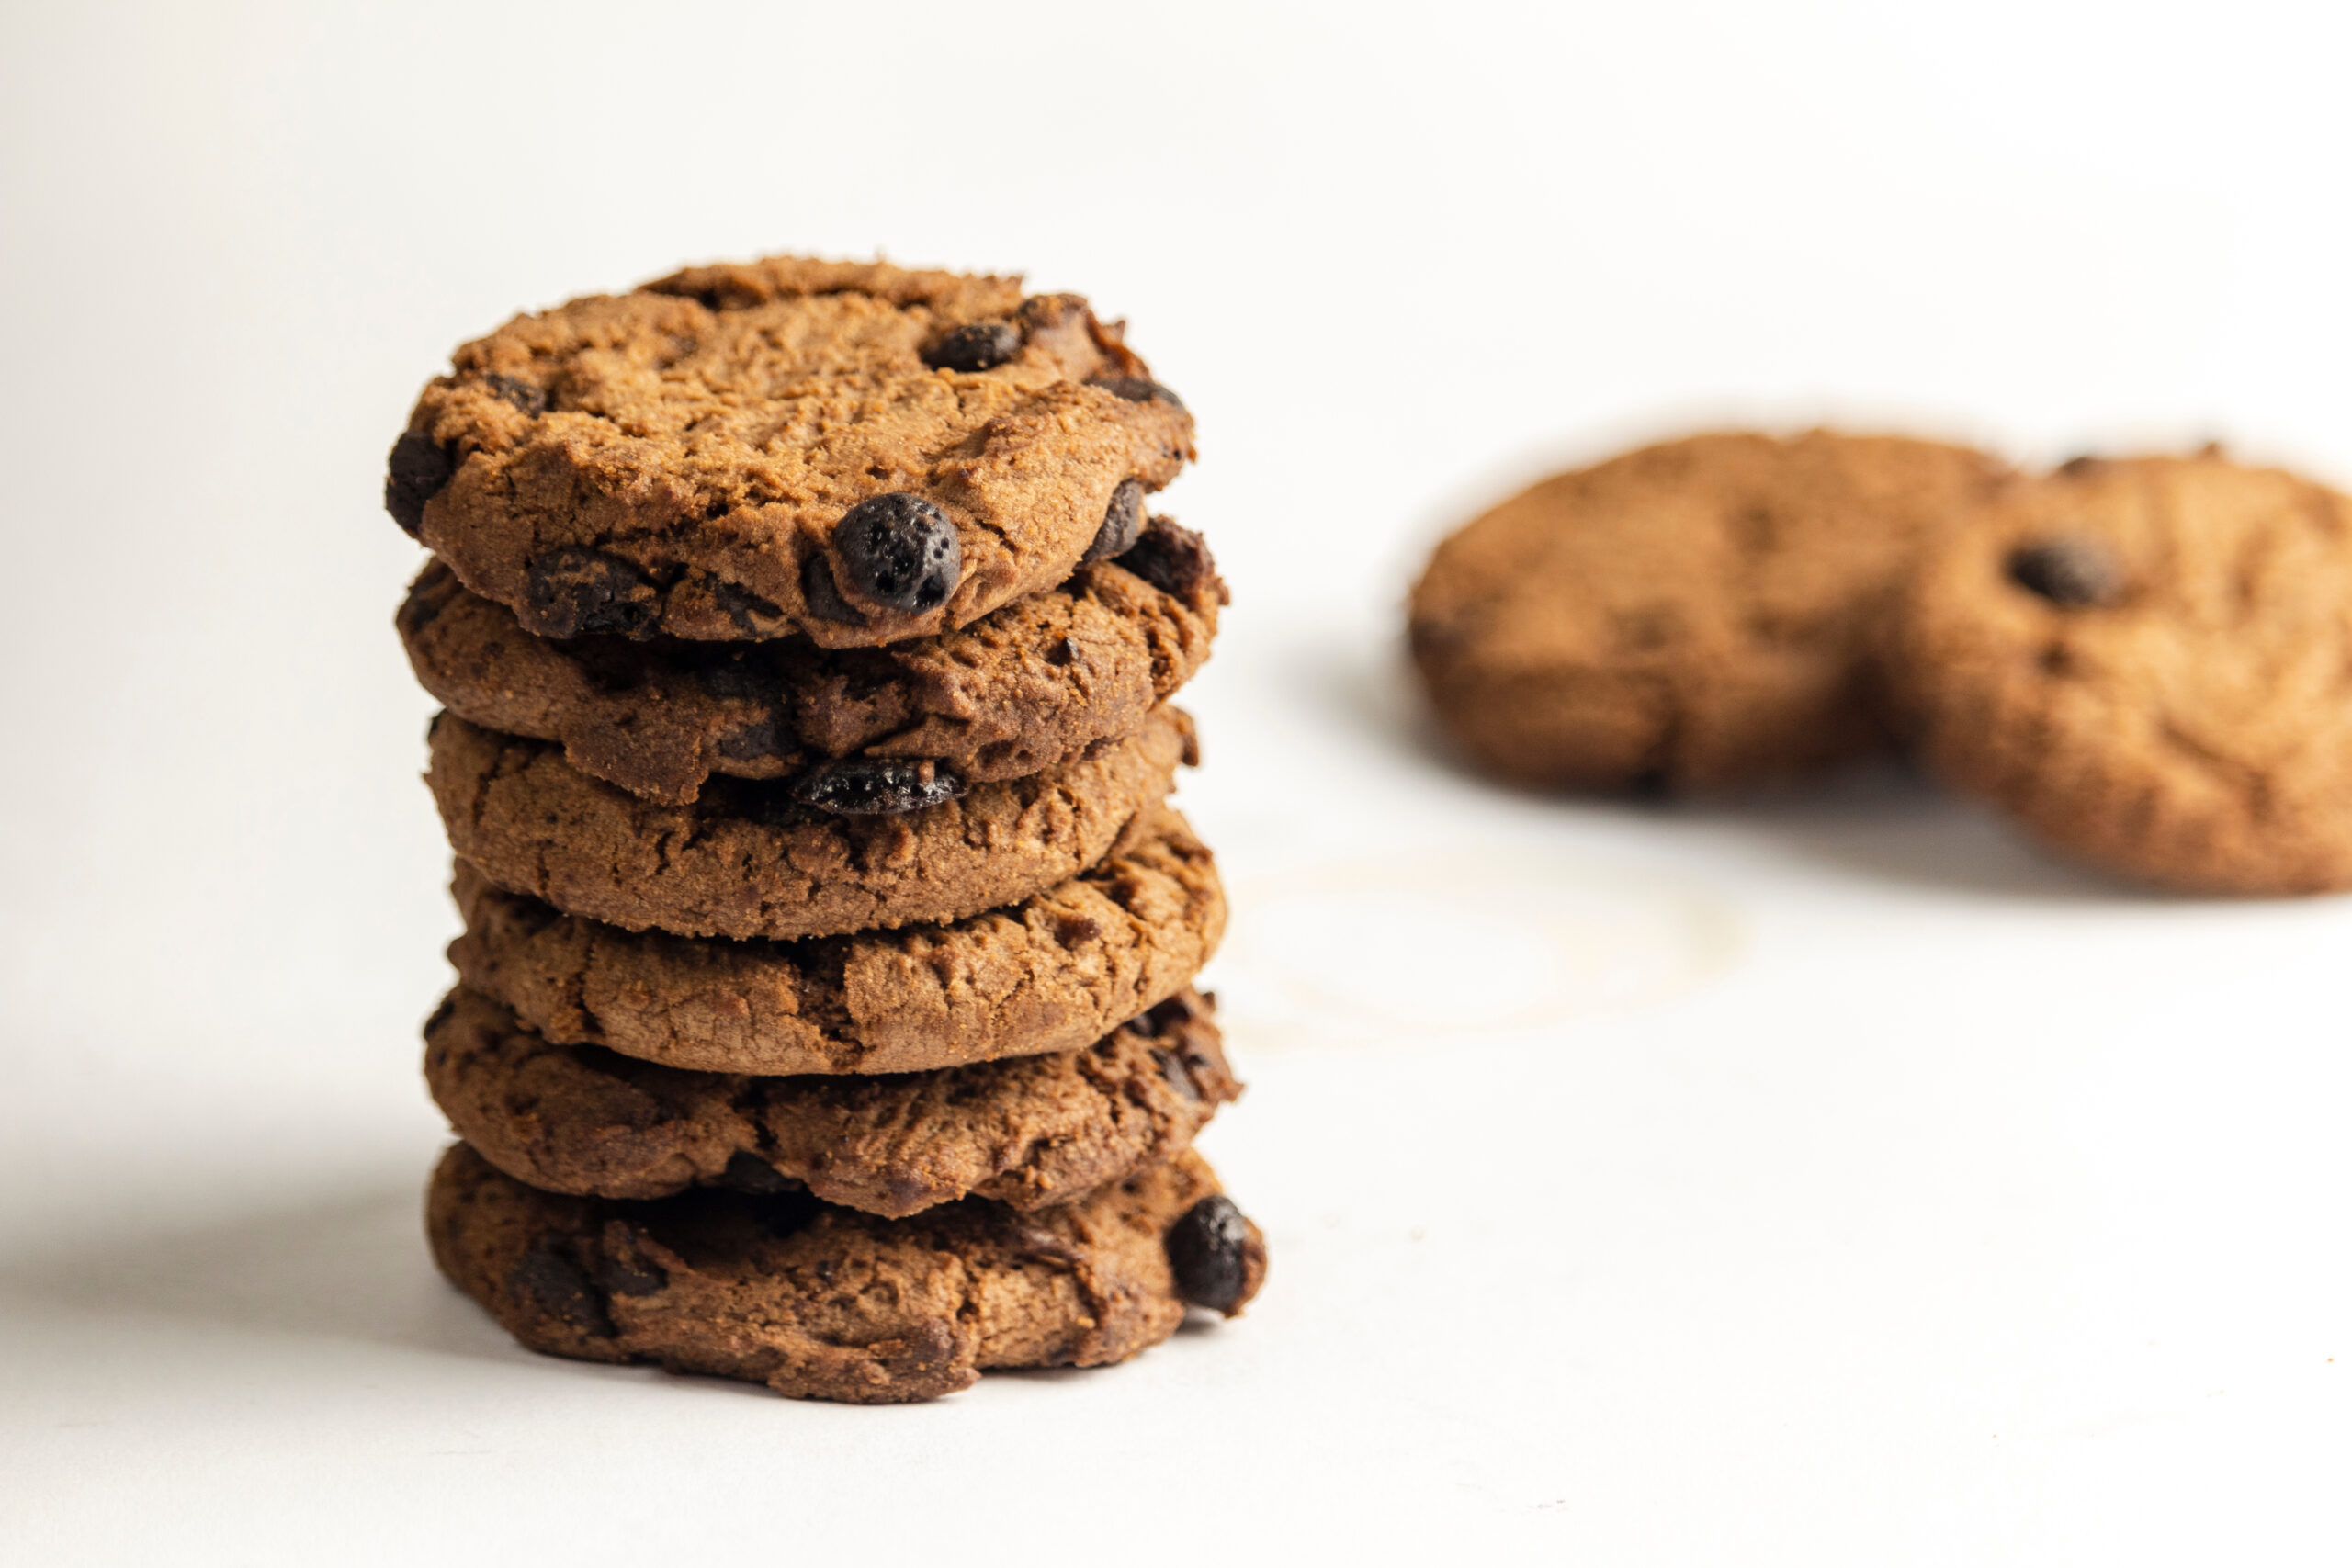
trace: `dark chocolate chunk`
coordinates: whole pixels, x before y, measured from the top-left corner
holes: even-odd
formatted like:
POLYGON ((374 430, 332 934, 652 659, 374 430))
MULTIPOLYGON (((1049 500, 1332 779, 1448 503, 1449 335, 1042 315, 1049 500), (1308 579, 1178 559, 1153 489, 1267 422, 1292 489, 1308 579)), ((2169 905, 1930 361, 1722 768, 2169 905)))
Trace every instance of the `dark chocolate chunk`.
POLYGON ((584 1271, 549 1241, 542 1240, 514 1264, 506 1280, 508 1290, 528 1306, 582 1333, 599 1337, 610 1337, 616 1333, 604 1299, 584 1271))
POLYGON ((1020 333, 1011 323, 1001 321, 986 321, 967 323, 951 330, 922 352, 922 361, 932 368, 973 373, 984 371, 1012 359, 1021 350, 1020 333))
POLYGON ((427 436, 411 432, 399 437, 390 454, 383 505, 402 529, 414 536, 420 531, 424 505, 445 488, 457 468, 452 453, 427 436))
POLYGON ((831 569, 823 555, 811 555, 803 568, 802 582, 804 596, 809 613, 821 619, 851 625, 865 625, 866 616, 849 604, 841 594, 831 569))
POLYGON ((1125 400, 1135 401, 1159 400, 1179 409, 1185 407, 1181 399, 1170 389, 1147 378, 1121 376, 1098 378, 1091 384, 1102 388, 1125 400))
POLYGON ((1199 1201, 1167 1233, 1165 1244, 1179 1292, 1187 1302, 1216 1311, 1229 1312, 1240 1302, 1248 1285, 1248 1222, 1237 1205, 1221 1193, 1199 1201))
POLYGON ((1184 993, 1179 992, 1165 998, 1129 1023, 1129 1027, 1138 1032, 1154 1037, 1161 1036, 1197 1017, 1198 1010, 1184 993))
POLYGON ((739 1150, 731 1155, 720 1177, 720 1184, 736 1190, 757 1195, 771 1195, 797 1190, 797 1184, 775 1170, 771 1165, 747 1151, 739 1150))
POLYGON ((445 570, 421 577, 413 587, 397 617, 401 629, 411 637, 421 635, 454 603, 461 591, 456 579, 445 570))
POLYGON ((579 547, 562 547, 528 563, 526 588, 526 617, 531 630, 543 637, 568 637, 583 634, 615 634, 634 637, 650 636, 659 619, 658 597, 650 578, 634 565, 613 556, 579 547))
POLYGON ((2124 572, 2110 548, 2099 540, 2082 536, 2069 536, 2034 542, 2014 548, 2005 564, 2010 581, 2053 604, 2068 608, 2112 606, 2122 599, 2124 587, 2124 572))
POLYGON ((955 771, 930 760, 853 758, 829 763, 801 775, 790 785, 791 795, 803 804, 842 816, 900 814, 943 804, 966 795, 968 785, 955 771))
POLYGON ((896 1338, 873 1342, 864 1351, 885 1369, 892 1378, 903 1380, 911 1379, 951 1366, 957 1351, 954 1331, 945 1321, 937 1318, 924 1318, 896 1338))
POLYGON ((548 394, 540 389, 526 382, 501 374, 492 373, 487 377, 485 383, 491 391, 527 415, 535 417, 544 413, 548 407, 548 394))
POLYGON ((928 611, 944 603, 956 585, 962 562, 959 539, 952 524, 938 507, 923 498, 899 491, 872 497, 849 509, 835 527, 832 542, 848 592, 902 613, 928 611))
POLYGON ((776 716, 773 714, 721 734, 717 742, 717 749, 723 757, 739 761, 749 761, 760 759, 785 756, 791 747, 776 716))
POLYGON ((1161 1047, 1153 1047, 1150 1053, 1164 1080, 1182 1097, 1188 1100, 1198 1102, 1203 1097, 1199 1085, 1185 1059, 1179 1053, 1161 1047))
POLYGON ((738 631, 750 635, 773 627, 783 613, 780 606, 762 596, 735 583, 715 578, 710 580, 710 591, 714 604, 728 616, 738 631))
POLYGON ((697 683, 711 696, 722 699, 739 699, 771 704, 782 701, 785 681, 771 662, 748 650, 736 648, 707 658, 694 668, 697 683))
POLYGON ((1118 557, 1132 547, 1141 535, 1145 522, 1143 486, 1137 479, 1130 478, 1121 481, 1112 493, 1102 524, 1080 561, 1088 562, 1118 557))
POLYGON ((640 1297, 655 1294, 666 1287, 668 1276, 660 1265, 643 1256, 638 1247, 639 1233, 623 1222, 613 1222, 605 1230, 603 1255, 595 1270, 596 1283, 610 1296, 640 1297))
POLYGON ((1153 518, 1135 545, 1115 558, 1115 564, 1182 601, 1200 604, 1207 588, 1216 582, 1215 564, 1201 536, 1161 518, 1153 518))

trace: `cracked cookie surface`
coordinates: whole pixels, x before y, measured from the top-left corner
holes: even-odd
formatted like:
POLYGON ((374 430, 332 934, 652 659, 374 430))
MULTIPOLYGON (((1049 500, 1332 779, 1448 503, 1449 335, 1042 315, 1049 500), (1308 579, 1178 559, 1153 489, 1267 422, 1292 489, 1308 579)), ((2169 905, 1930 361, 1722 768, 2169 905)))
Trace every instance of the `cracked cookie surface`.
MULTIPOLYGON (((1185 1291, 1168 1243, 1190 1217, 1219 1202, 1214 1172, 1192 1151, 1068 1205, 1026 1213, 976 1197, 895 1221, 821 1203, 801 1193, 760 1197, 706 1188, 642 1203, 543 1193, 506 1176, 461 1143, 445 1156, 427 1194, 427 1235, 439 1269, 531 1350, 603 1362, 655 1361, 668 1370, 762 1382, 785 1395, 876 1404, 929 1399, 968 1387, 984 1369, 1102 1365, 1123 1360, 1166 1338, 1185 1316, 1185 1291)), ((1245 1219, 1233 1250, 1240 1287, 1224 1311, 1238 1314, 1265 1274, 1264 1241, 1245 1219)))
POLYGON ((1748 434, 1708 434, 1653 446, 1541 482, 1456 531, 1439 546, 1410 596, 1410 648, 1441 720, 1486 767, 1524 784, 1580 788, 1711 789, 1808 771, 1885 747, 1887 733, 1873 659, 1883 616, 1920 546, 1996 491, 2005 473, 1977 451, 1925 442, 1815 432, 1787 441, 1748 434))
POLYGON ((875 646, 950 630, 1064 580, 1100 539, 1130 526, 1143 492, 1164 487, 1193 455, 1191 416, 1076 295, 1023 296, 1019 280, 786 257, 685 270, 623 295, 590 297, 514 321, 455 352, 451 372, 427 386, 391 455, 386 507, 476 592, 512 609, 534 633, 745 640, 803 633, 825 647, 875 646))
POLYGON ((801 1188, 825 1201, 896 1218, 974 1194, 1027 1211, 1063 1203, 1175 1156, 1239 1089, 1222 1055, 1220 1037, 1198 995, 1183 990, 1084 1049, 923 1072, 881 1076, 755 1077, 665 1068, 594 1047, 556 1045, 526 1029, 503 1006, 462 988, 450 994, 425 1027, 427 1085, 458 1134, 504 1173, 543 1190, 607 1198, 652 1199, 704 1185, 766 1194, 801 1188))
POLYGON ((800 804, 780 784, 714 779, 691 807, 650 803, 571 768, 554 744, 489 732, 445 712, 433 723, 427 778, 453 849, 492 881, 573 914, 637 931, 653 928, 682 935, 792 939, 957 919, 1035 896, 1096 863, 1172 788, 1176 767, 1193 759, 1192 725, 1181 710, 1159 707, 1133 736, 1097 743, 1073 761, 1032 775, 974 786, 960 798, 896 815, 839 816, 800 804))
POLYGON ((824 650, 800 638, 726 647, 593 636, 560 640, 530 636, 509 609, 468 592, 444 563, 431 563, 413 586, 396 622, 418 681, 458 716, 489 729, 562 743, 566 761, 582 772, 662 804, 691 804, 710 773, 757 780, 785 778, 842 757, 935 760, 973 783, 1013 778, 1057 765, 1099 739, 1128 734, 1195 672, 1207 657, 1225 589, 1197 536, 1155 518, 1139 551, 1083 566, 1061 585, 1025 597, 954 632, 876 649, 824 650), (1185 540, 1199 558, 1191 570, 1158 570, 1185 540))
POLYGON ((1929 766, 1957 786, 1996 805, 2069 858, 2178 890, 2262 894, 2314 892, 2352 886, 2352 499, 2286 472, 2239 466, 2211 451, 2192 457, 2078 460, 2016 491, 1997 509, 1929 555, 1905 598, 1889 660, 1929 766))
POLYGON ((464 985, 511 1008, 528 1027, 560 1043, 593 1044, 680 1068, 765 1075, 908 1072, 1082 1046, 1179 991, 1214 953, 1226 926, 1227 905, 1212 856, 1177 813, 1163 806, 1147 814, 1103 860, 1050 890, 957 921, 788 942, 689 938, 626 931, 501 889, 460 861, 452 888, 466 928, 448 951, 464 985))

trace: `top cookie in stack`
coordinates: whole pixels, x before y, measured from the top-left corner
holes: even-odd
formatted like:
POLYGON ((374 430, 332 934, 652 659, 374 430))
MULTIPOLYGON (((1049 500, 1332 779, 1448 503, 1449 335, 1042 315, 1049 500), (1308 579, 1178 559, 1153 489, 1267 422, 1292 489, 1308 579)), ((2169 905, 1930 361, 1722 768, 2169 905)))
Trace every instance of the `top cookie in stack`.
POLYGON ((391 457, 386 506, 476 593, 508 607, 534 635, 760 640, 800 633, 822 648, 875 647, 953 631, 1022 596, 1057 586, 1082 561, 1123 554, 1144 526, 1143 493, 1165 487, 1193 454, 1190 415, 1078 296, 1023 296, 1019 280, 782 258, 752 264, 690 268, 620 297, 590 297, 514 322, 462 348, 420 400, 391 457))
POLYGON ((427 776, 458 859, 459 988, 427 1027, 429 1082, 467 1144, 436 1177, 431 1228, 443 1269, 535 1348, 760 1378, 786 1393, 865 1401, 929 1397, 990 1366, 1115 1361, 1166 1336, 1189 1303, 1235 1313, 1263 1274, 1263 1244, 1188 1145, 1237 1090, 1193 978, 1221 936, 1225 905, 1209 854, 1164 800, 1193 750, 1190 719, 1166 703, 1206 659, 1225 591, 1204 543, 1144 505, 1193 457, 1191 416, 1078 296, 1024 296, 1017 280, 786 258, 687 270, 624 296, 579 299, 467 344, 424 392, 391 455, 387 510, 435 553, 397 618, 418 679, 443 702, 427 776), (702 1253, 717 1197, 731 1191, 741 1244, 702 1253), (836 1268, 891 1282, 843 1296, 836 1268))

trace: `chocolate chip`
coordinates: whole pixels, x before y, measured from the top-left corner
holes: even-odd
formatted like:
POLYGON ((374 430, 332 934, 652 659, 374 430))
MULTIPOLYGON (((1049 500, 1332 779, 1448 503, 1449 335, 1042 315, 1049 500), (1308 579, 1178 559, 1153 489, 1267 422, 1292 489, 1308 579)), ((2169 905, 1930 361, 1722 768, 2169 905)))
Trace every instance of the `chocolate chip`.
POLYGON ((1237 1205, 1224 1195, 1215 1195, 1197 1201, 1169 1230, 1164 1241, 1179 1293, 1187 1301, 1214 1311, 1229 1312, 1241 1301, 1248 1284, 1248 1222, 1237 1205))
POLYGON ((832 542, 849 592, 902 613, 927 611, 944 604, 956 586, 961 569, 960 544, 953 525, 937 506, 920 496, 895 491, 867 499, 848 510, 835 528, 832 542))
POLYGON ((748 1151, 739 1150, 731 1155, 719 1179, 719 1184, 735 1190, 756 1195, 773 1195, 797 1190, 797 1184, 777 1171, 770 1165, 748 1151))
POLYGON ((713 578, 710 581, 710 592, 714 603, 729 618, 738 631, 751 636, 773 626, 784 615, 780 605, 733 582, 713 578))
POLYGON ((1138 377, 1110 377, 1098 379, 1091 384, 1100 387, 1124 400, 1136 401, 1162 401, 1182 411, 1185 405, 1172 390, 1149 378, 1138 377))
POLYGON ((1206 587, 1216 581, 1214 560, 1200 535, 1155 517, 1134 546, 1115 558, 1115 564, 1182 601, 1202 604, 1206 587))
POLYGON ((740 649, 726 651, 697 665, 694 672, 698 684, 712 697, 775 704, 782 700, 785 682, 771 663, 740 649))
POLYGON ((948 332, 922 352, 922 360, 931 368, 972 373, 984 371, 1012 359, 1020 351, 1021 336, 1013 325, 1002 321, 985 321, 964 324, 948 332))
POLYGON ((634 637, 650 636, 659 618, 658 596, 650 580, 634 565, 613 556, 579 547, 562 547, 528 563, 525 595, 531 630, 544 637, 567 637, 583 634, 615 634, 634 637))
POLYGON ((1186 1100, 1196 1102, 1204 1098, 1199 1086, 1184 1058, 1175 1052, 1160 1047, 1153 1047, 1150 1053, 1164 1080, 1186 1100))
POLYGON ((2079 536, 2039 541, 2016 547, 2006 559, 2007 575, 2018 585, 2058 605, 2068 608, 2109 606, 2120 602, 2123 594, 2124 574, 2111 549, 2099 540, 2079 536))
POLYGON ((403 530, 415 536, 419 532, 425 504, 445 488, 457 468, 452 453, 424 434, 411 433, 401 435, 390 452, 384 494, 385 508, 403 530))
POLYGON ((540 389, 526 382, 501 374, 492 373, 486 378, 485 384, 492 392, 527 415, 536 417, 544 413, 548 407, 548 394, 540 389))
POLYGON ((603 1298, 584 1271, 548 1240, 541 1240, 515 1264, 507 1276, 507 1290, 532 1309, 594 1337, 612 1337, 616 1332, 603 1298))
POLYGON ((608 1296, 642 1297, 656 1294, 669 1282, 664 1269, 639 1251, 637 1232, 624 1221, 609 1222, 604 1235, 603 1255, 595 1270, 595 1281, 608 1296))
POLYGON ((1146 1015, 1152 1021, 1155 1033, 1163 1033, 1192 1021, 1199 1015, 1199 1010, 1189 996, 1181 991, 1154 1005, 1146 1015))
POLYGON ((717 748, 721 756, 735 761, 747 761, 785 756, 790 750, 790 745, 776 715, 770 715, 723 733, 717 741, 717 748))
POLYGON ((1187 993, 1181 991, 1163 999, 1146 1011, 1128 1021, 1125 1027, 1141 1035, 1158 1038, 1200 1016, 1200 1010, 1187 993))
POLYGON ((423 1034, 429 1036, 441 1028, 454 1013, 457 1006, 455 994, 451 993, 442 1000, 423 1026, 423 1034))
POLYGON ((804 599, 809 613, 821 619, 850 625, 863 626, 867 617, 846 602, 840 592, 830 567, 822 555, 811 555, 804 565, 802 579, 804 599))
POLYGON ((400 629, 409 637, 420 637, 456 600, 459 592, 455 578, 443 569, 421 577, 413 587, 399 614, 400 629))
POLYGON ((893 815, 922 809, 962 797, 969 787, 956 771, 929 760, 853 758, 829 763, 801 775, 789 788, 794 799, 826 812, 843 815, 893 815))
POLYGON ((894 1379, 924 1379, 951 1367, 956 1359, 956 1343, 953 1330, 944 1320, 926 1317, 895 1338, 873 1341, 864 1350, 894 1379))
POLYGON ((1143 487, 1139 481, 1132 478, 1122 480, 1114 490, 1097 535, 1080 559, 1089 562, 1117 557, 1131 548, 1141 535, 1145 522, 1143 487))

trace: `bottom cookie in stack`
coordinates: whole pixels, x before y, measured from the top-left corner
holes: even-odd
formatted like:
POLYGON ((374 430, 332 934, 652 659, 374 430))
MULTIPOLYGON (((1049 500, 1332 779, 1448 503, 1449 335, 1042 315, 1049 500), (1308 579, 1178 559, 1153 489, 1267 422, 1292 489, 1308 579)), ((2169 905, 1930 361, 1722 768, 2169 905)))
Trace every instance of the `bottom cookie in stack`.
POLYGON ((987 1368, 1101 1365, 1127 1359, 1170 1335, 1191 1305, 1236 1315, 1255 1292, 1266 1269, 1264 1242, 1190 1147, 1193 1136, 1238 1090, 1202 998, 1182 991, 1088 1048, 898 1075, 761 1077, 687 1071, 541 1039, 496 1002, 459 989, 427 1025, 427 1081, 461 1138, 436 1172, 427 1208, 432 1247, 443 1270, 531 1349, 750 1379, 790 1395, 875 1404, 926 1399, 967 1387, 987 1368))

